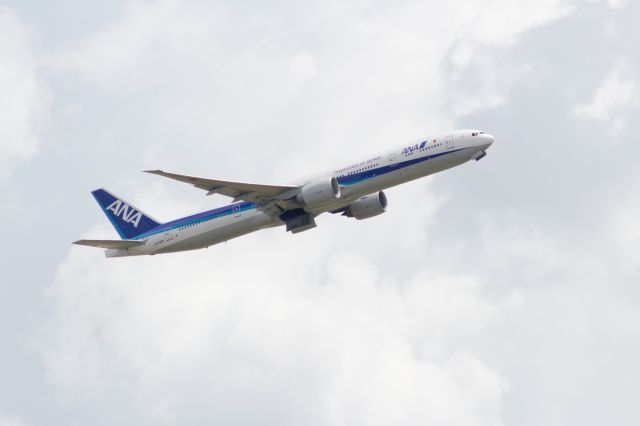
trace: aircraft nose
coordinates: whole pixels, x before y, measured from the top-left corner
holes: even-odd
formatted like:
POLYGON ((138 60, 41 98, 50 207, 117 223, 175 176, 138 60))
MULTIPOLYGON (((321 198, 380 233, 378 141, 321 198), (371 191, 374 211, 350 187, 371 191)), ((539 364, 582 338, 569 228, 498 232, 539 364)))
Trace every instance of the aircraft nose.
POLYGON ((474 152, 470 158, 478 161, 487 155, 486 150, 492 145, 494 141, 494 137, 492 135, 482 132, 472 133, 473 141, 470 145, 475 148, 474 152))
POLYGON ((493 141, 494 143, 494 137, 491 135, 486 133, 481 135, 483 145, 485 145, 485 149, 492 145, 493 141))

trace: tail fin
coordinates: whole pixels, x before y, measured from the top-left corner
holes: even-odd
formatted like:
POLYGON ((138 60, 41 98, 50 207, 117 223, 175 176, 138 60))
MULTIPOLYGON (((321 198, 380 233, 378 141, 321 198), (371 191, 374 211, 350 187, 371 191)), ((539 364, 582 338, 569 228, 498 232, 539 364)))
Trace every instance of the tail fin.
POLYGON ((103 189, 99 189, 92 192, 92 194, 122 239, 132 239, 160 225, 161 224, 130 204, 103 189))

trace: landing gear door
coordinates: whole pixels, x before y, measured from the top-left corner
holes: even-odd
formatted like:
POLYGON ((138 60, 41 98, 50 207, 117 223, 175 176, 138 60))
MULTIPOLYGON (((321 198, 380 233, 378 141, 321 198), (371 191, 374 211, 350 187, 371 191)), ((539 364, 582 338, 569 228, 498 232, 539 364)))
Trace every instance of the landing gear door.
POLYGON ((454 140, 453 136, 448 136, 445 138, 446 148, 447 149, 453 149, 454 147, 454 140))

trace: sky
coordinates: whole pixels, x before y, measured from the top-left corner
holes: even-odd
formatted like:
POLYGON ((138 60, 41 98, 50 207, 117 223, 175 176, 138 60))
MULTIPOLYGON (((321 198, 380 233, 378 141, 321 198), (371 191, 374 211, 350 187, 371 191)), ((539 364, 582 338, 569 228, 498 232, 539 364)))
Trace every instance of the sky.
POLYGON ((296 425, 638 425, 637 384, 640 380, 640 149, 633 123, 640 122, 639 2, 628 0, 456 0, 448 2, 352 0, 251 2, 158 0, 62 1, 0 0, 0 219, 3 223, 0 270, 0 425, 296 425), (79 238, 117 238, 89 193, 104 186, 162 221, 226 204, 227 199, 139 171, 156 168, 221 179, 280 184, 424 137, 460 128, 479 128, 496 137, 486 158, 386 191, 390 206, 384 215, 362 221, 331 215, 318 217, 318 228, 294 236, 277 227, 195 252, 134 258, 105 259, 102 251, 69 244, 79 238))

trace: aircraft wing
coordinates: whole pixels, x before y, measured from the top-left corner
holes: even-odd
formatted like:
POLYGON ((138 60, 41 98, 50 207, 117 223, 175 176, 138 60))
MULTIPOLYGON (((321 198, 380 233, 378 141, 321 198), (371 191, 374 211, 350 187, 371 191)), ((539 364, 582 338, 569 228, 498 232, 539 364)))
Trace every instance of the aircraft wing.
POLYGON ((283 201, 295 195, 299 187, 295 185, 271 185, 248 183, 217 180, 190 176, 171 173, 160 170, 149 170, 145 172, 162 176, 179 181, 191 184, 196 187, 207 191, 207 195, 220 194, 233 198, 234 202, 242 200, 262 204, 266 204, 272 202, 283 201))
POLYGON ((80 240, 73 242, 73 244, 82 245, 101 248, 108 249, 123 249, 133 247, 139 245, 144 244, 144 241, 136 240, 80 240))

